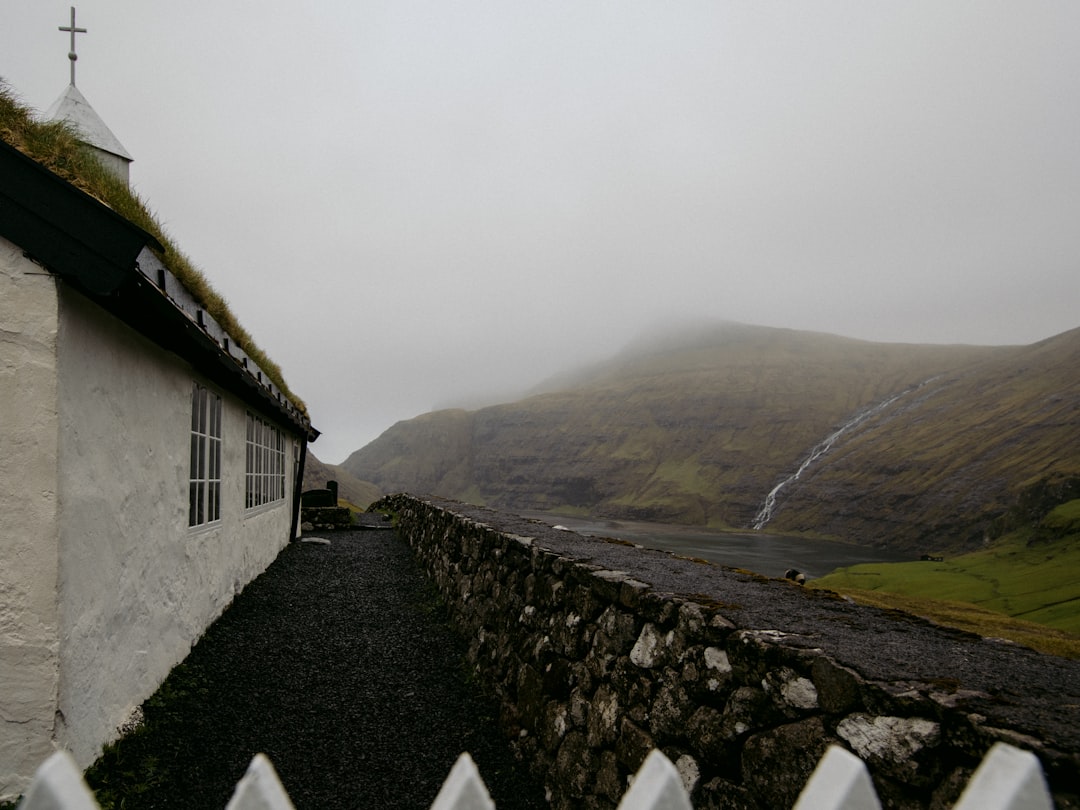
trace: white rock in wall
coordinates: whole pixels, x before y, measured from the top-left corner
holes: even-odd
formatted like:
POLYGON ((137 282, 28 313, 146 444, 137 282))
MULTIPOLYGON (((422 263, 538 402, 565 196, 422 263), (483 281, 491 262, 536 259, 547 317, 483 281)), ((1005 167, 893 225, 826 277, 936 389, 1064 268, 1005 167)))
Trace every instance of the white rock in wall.
POLYGON ((696 760, 688 754, 684 754, 678 758, 674 764, 679 774, 687 794, 692 794, 700 778, 700 769, 696 760))
POLYGON ((786 705, 799 709, 812 709, 818 707, 818 695, 816 687, 810 680, 800 676, 795 671, 788 667, 782 667, 767 674, 761 682, 761 686, 766 693, 778 692, 781 699, 786 705))
POLYGON ((788 705, 801 709, 815 709, 818 704, 818 694, 816 688, 810 680, 802 677, 798 677, 782 684, 780 692, 784 700, 788 705))
POLYGON ((923 748, 937 744, 940 738, 940 725, 936 722, 921 718, 908 718, 854 714, 841 721, 837 728, 838 735, 848 742, 856 753, 864 759, 877 759, 899 764, 904 762, 923 748))
POLYGON ((726 674, 732 672, 732 667, 727 652, 721 648, 715 647, 707 647, 704 651, 704 661, 707 668, 714 670, 722 674, 726 674))
POLYGON ((643 628, 630 654, 630 659, 636 666, 647 669, 653 668, 659 664, 666 648, 674 635, 669 632, 665 637, 653 623, 647 623, 643 628))

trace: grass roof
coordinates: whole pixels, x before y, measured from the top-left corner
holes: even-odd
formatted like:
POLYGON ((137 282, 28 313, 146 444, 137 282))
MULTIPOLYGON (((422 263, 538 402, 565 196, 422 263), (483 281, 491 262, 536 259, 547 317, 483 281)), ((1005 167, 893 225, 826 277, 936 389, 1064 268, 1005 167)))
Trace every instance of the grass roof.
POLYGON ((0 78, 0 139, 36 161, 109 207, 131 222, 154 236, 165 248, 164 254, 155 252, 164 265, 172 272, 199 303, 221 326, 231 338, 266 374, 275 385, 306 415, 306 406, 288 387, 279 366, 267 356, 233 314, 223 297, 214 290, 204 275, 172 242, 146 204, 122 181, 111 174, 83 147, 76 129, 66 122, 42 121, 36 118, 32 111, 21 103, 8 85, 0 78))

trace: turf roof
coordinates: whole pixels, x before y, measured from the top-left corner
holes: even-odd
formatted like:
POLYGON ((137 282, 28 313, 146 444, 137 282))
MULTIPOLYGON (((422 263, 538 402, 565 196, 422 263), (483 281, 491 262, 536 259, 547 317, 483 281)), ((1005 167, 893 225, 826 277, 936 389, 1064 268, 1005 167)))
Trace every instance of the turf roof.
POLYGON ((30 109, 21 103, 9 86, 0 77, 0 139, 49 169, 76 187, 89 194, 156 238, 165 248, 164 254, 155 252, 162 262, 247 355, 252 358, 280 390, 306 415, 306 406, 286 385, 280 367, 266 355, 232 313, 223 297, 213 289, 203 273, 175 246, 144 201, 123 182, 108 172, 82 145, 75 129, 65 122, 39 120, 30 109))

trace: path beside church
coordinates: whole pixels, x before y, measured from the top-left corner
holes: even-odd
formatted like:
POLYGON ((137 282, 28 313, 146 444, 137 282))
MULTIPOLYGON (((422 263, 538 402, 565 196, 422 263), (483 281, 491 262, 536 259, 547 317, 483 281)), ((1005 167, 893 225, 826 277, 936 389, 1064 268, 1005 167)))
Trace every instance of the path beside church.
POLYGON ((245 589, 162 687, 163 700, 148 700, 146 730, 125 739, 114 755, 119 765, 109 773, 130 772, 131 778, 88 776, 95 789, 104 788, 102 799, 127 797, 127 808, 223 808, 255 752, 269 755, 297 809, 358 807, 429 808, 457 756, 466 749, 474 757, 499 809, 544 807, 543 789, 511 755, 497 726, 498 707, 470 680, 462 663, 463 643, 444 625, 431 587, 394 530, 327 533, 330 544, 292 543, 266 572, 245 589))

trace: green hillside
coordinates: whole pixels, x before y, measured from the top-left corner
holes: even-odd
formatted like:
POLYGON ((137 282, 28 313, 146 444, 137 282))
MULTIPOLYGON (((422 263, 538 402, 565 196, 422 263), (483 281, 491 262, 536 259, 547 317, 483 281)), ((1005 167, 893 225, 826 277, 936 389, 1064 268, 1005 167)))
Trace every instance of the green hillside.
POLYGON ((611 362, 562 379, 554 390, 515 402, 472 411, 440 411, 399 423, 342 465, 354 475, 387 491, 427 492, 503 508, 745 529, 751 525, 769 490, 795 470, 817 444, 861 412, 907 391, 887 408, 845 435, 798 480, 782 490, 769 529, 914 550, 977 544, 1029 483, 1051 475, 1080 473, 1080 329, 1030 347, 937 346, 872 343, 823 334, 724 323, 631 348, 611 362))
POLYGON ((1063 647, 1075 648, 1073 655, 1080 654, 1080 584, 1075 576, 1080 567, 1080 500, 1073 500, 1054 509, 1035 526, 1011 532, 990 548, 939 561, 858 565, 841 569, 811 583, 811 587, 827 589, 847 594, 858 600, 903 609, 986 635, 1001 635, 1026 644, 1059 653, 1063 647), (1023 625, 1030 622, 1076 636, 1071 640, 1023 625), (1016 623, 1003 622, 994 615, 1021 620, 1016 623))

